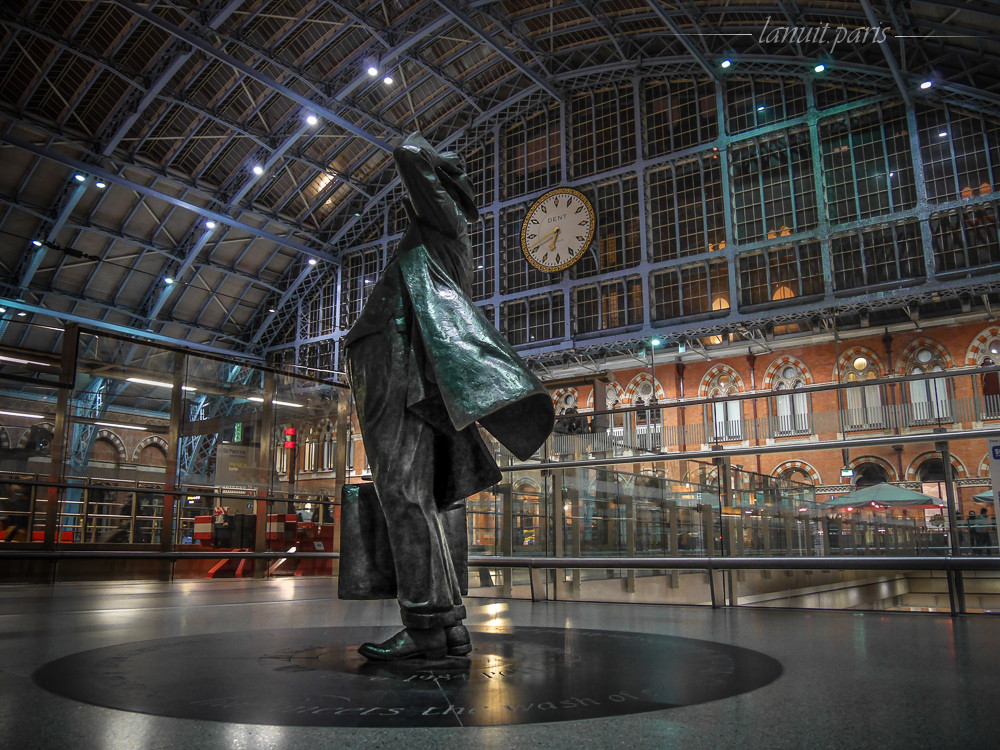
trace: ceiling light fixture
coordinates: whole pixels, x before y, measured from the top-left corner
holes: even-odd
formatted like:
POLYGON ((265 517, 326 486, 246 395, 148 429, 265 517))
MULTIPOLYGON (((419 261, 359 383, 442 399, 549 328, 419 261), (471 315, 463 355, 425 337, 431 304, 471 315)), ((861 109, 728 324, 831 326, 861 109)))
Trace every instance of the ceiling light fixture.
POLYGON ((120 423, 115 423, 96 421, 93 423, 96 425, 114 428, 135 430, 144 431, 148 431, 147 427, 137 425, 120 423))
MULTIPOLYGON (((16 358, 0 355, 0 361, 9 362, 19 364, 48 367, 55 367, 52 364, 16 358)), ((5 310, 0 309, 0 313, 5 310)))
POLYGON ((209 229, 213 229, 216 228, 217 224, 215 221, 209 220, 205 222, 205 227, 209 229))
POLYGON ((79 173, 75 174, 74 175, 74 179, 79 182, 84 182, 86 178, 85 177, 85 176, 79 173))
POLYGON ((314 266, 317 264, 317 260, 315 258, 311 258, 307 261, 310 266, 314 266))
POLYGON ((95 186, 99 189, 103 189, 106 187, 106 183, 103 181, 97 181, 96 183, 95 181, 95 186))
POLYGON ((721 62, 720 66, 725 69, 729 68, 732 64, 731 60, 727 59, 725 59, 721 62))
POLYGON ((32 244, 37 247, 39 247, 43 246, 43 242, 36 240, 32 240, 32 244))
POLYGON ((32 413, 26 413, 6 411, 0 411, 0 415, 6 416, 19 417, 33 419, 42 419, 46 418, 45 415, 32 413))
POLYGON ((920 88, 924 90, 931 88, 933 85, 933 81, 929 80, 925 80, 920 84, 920 88))
POLYGON ((262 175, 264 172, 264 168, 259 165, 255 165, 252 169, 253 173, 258 176, 262 175))
POLYGON ((168 285, 173 284, 174 282, 174 278, 170 276, 166 276, 163 281, 168 285))
POLYGON ((383 79, 383 83, 387 85, 389 85, 393 84, 393 79, 390 75, 386 75, 383 79))
POLYGON ((826 68, 825 64, 821 63, 818 63, 820 64, 815 65, 814 70, 815 72, 819 73, 824 72, 826 68))
MULTIPOLYGON (((172 384, 168 382, 134 377, 127 377, 126 381, 134 383, 161 387, 172 388, 172 384)), ((182 386, 182 391, 195 391, 198 389, 188 386, 182 386)))
MULTIPOLYGON (((272 404, 276 406, 285 406, 297 408, 301 408, 305 405, 302 404, 277 400, 273 400, 272 404)), ((263 403, 264 399, 261 397, 248 397, 247 400, 259 403, 263 403)))
POLYGON ((316 126, 319 121, 316 115, 311 114, 307 116, 306 121, 309 126, 316 126))

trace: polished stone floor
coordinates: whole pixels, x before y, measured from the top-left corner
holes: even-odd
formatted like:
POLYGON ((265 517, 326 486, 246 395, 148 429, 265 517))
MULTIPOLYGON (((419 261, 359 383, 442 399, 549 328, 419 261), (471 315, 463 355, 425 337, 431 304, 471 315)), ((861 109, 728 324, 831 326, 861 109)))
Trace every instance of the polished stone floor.
POLYGON ((787 611, 582 603, 468 600, 476 647, 469 659, 373 670, 357 660, 351 646, 365 634, 388 635, 398 620, 391 602, 338 602, 332 579, 269 580, 0 586, 0 749, 183 748, 428 747, 511 748, 1000 748, 1000 711, 996 710, 1000 670, 1000 619, 990 616, 787 611))

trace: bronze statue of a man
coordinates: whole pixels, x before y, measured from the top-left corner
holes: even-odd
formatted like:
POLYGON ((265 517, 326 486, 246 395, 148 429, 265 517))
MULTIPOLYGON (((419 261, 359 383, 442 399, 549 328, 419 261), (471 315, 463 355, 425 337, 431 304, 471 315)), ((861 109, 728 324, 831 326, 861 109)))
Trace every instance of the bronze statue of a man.
POLYGON ((345 341, 347 368, 378 500, 385 517, 396 577, 396 593, 404 629, 384 642, 363 644, 358 651, 369 659, 383 660, 468 654, 471 650, 460 586, 442 522, 442 513, 501 480, 501 473, 477 429, 477 421, 522 461, 532 456, 553 429, 554 413, 550 395, 471 300, 472 256, 467 224, 479 218, 471 183, 457 154, 437 152, 416 132, 393 149, 396 166, 407 193, 408 228, 345 341))

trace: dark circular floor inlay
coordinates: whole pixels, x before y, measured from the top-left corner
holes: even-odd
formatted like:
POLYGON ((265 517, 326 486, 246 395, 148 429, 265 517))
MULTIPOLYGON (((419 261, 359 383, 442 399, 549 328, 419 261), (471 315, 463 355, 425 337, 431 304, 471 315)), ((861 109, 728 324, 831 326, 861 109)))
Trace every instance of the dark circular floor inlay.
POLYGON ((388 638, 392 629, 333 627, 236 632, 135 642, 75 654, 43 665, 32 677, 41 687, 71 699, 122 710, 189 719, 273 725, 414 727, 507 725, 604 717, 665 709, 728 697, 764 686, 781 675, 781 663, 759 652, 712 642, 653 634, 533 627, 489 627, 473 629, 474 650, 469 657, 384 663, 368 662, 355 652, 359 642, 388 638))

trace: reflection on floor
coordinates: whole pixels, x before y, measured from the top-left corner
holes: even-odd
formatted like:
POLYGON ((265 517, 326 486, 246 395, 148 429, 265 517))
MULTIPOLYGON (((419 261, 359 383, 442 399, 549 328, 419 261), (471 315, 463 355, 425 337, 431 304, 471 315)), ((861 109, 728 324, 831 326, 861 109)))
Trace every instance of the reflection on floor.
POLYGON ((373 675, 349 648, 357 639, 389 633, 399 617, 392 602, 339 602, 332 579, 0 586, 0 748, 289 748, 313 746, 439 748, 458 741, 469 747, 545 748, 666 747, 699 748, 955 748, 999 746, 1000 714, 995 708, 1000 620, 993 617, 756 610, 469 599, 469 614, 477 648, 467 665, 416 665, 373 675), (334 720, 334 708, 364 699, 397 719, 382 724, 374 711, 342 711, 349 721, 334 720), (458 701, 474 696, 483 716, 463 715, 458 701), (489 674, 507 665, 509 675, 495 696, 489 674), (417 711, 402 685, 429 702, 417 711))

